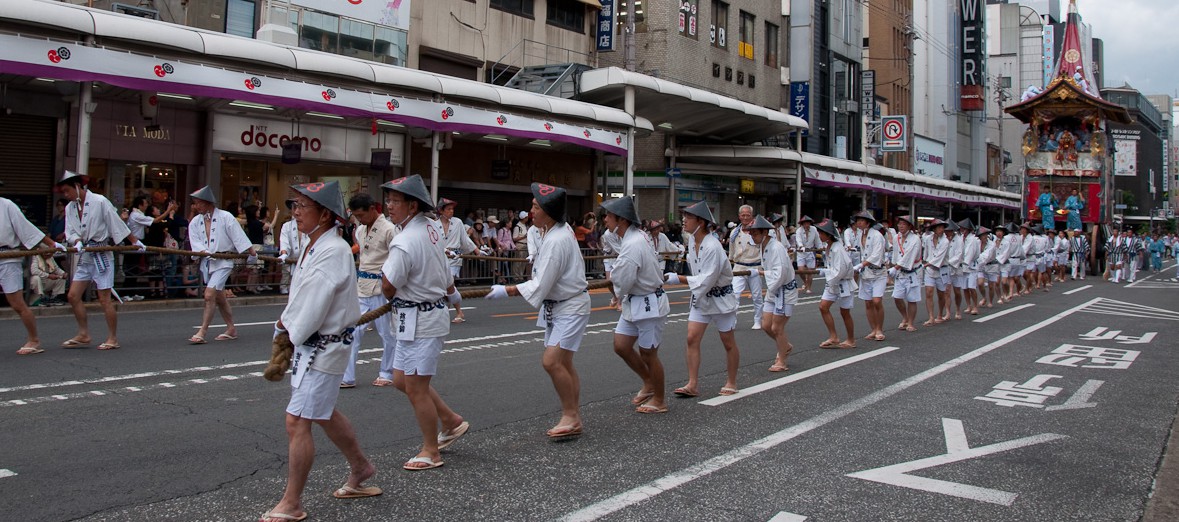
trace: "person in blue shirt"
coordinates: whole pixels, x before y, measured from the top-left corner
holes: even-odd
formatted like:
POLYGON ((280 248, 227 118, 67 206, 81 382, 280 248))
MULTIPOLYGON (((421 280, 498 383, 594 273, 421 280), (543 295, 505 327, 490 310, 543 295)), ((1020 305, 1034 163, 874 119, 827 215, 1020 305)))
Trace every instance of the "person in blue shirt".
POLYGON ((1150 254, 1151 263, 1153 271, 1158 272, 1162 271, 1162 260, 1165 248, 1165 246, 1158 234, 1154 234, 1153 239, 1148 250, 1150 254))
POLYGON ((1073 189, 1070 196, 1066 200, 1064 207, 1068 211, 1067 218, 1067 230, 1073 230, 1080 229, 1082 224, 1080 212, 1085 206, 1085 202, 1078 193, 1078 189, 1073 189))
POLYGON ((1054 212, 1055 208, 1058 204, 1058 202, 1053 194, 1046 189, 1042 189, 1036 204, 1040 210, 1042 217, 1042 225, 1045 231, 1055 229, 1054 212))

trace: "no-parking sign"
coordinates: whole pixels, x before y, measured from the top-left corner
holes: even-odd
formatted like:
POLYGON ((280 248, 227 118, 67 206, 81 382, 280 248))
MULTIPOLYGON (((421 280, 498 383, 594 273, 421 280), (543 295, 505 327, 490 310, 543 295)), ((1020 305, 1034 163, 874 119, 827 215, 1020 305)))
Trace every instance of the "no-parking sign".
POLYGON ((902 152, 907 150, 907 137, 908 133, 907 124, 907 116, 902 115, 898 116, 886 116, 882 118, 881 129, 882 138, 881 143, 881 150, 885 152, 902 152))

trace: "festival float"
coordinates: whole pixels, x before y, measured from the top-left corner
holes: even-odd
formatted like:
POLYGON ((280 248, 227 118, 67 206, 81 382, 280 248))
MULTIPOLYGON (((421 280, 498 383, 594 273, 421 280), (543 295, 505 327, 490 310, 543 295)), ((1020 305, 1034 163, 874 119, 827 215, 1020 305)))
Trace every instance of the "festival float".
POLYGON ((1042 222, 1046 229, 1078 228, 1077 224, 1066 224, 1070 209, 1077 209, 1082 224, 1102 223, 1106 214, 1103 206, 1107 190, 1112 190, 1110 179, 1112 165, 1105 122, 1131 123, 1130 115, 1125 108, 1102 99, 1085 56, 1078 29, 1080 19, 1075 0, 1071 0, 1063 43, 1054 79, 1042 89, 1031 86, 1024 92, 1019 103, 1006 107, 1006 112, 1029 126, 1022 138, 1022 153, 1025 159, 1026 200, 1030 220, 1042 222))

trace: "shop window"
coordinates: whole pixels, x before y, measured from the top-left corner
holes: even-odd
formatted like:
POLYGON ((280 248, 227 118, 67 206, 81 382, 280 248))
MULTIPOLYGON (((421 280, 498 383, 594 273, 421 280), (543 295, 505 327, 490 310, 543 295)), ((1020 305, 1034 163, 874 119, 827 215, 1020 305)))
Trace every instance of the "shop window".
POLYGON ((490 6, 496 9, 531 18, 534 13, 534 0, 489 0, 490 6))
POLYGON ((717 0, 713 0, 712 5, 712 23, 710 27, 710 41, 713 46, 723 49, 727 48, 726 36, 727 34, 727 21, 729 6, 726 2, 722 2, 717 0))
POLYGON ((694 39, 698 39, 698 0, 682 0, 679 2, 678 25, 678 33, 682 36, 688 37, 694 39))
POLYGON ((740 11, 739 42, 739 56, 750 60, 754 60, 754 36, 755 16, 744 11, 740 11))
POLYGON ((546 22, 550 25, 567 29, 584 34, 585 32, 585 19, 586 5, 578 0, 549 0, 546 13, 546 22))
POLYGON ((765 44, 766 50, 765 61, 765 65, 772 67, 779 67, 779 27, 773 23, 766 22, 765 27, 765 44))
POLYGON ((255 14, 256 4, 254 0, 229 0, 227 4, 226 11, 225 32, 228 34, 250 38, 254 38, 255 18, 255 14))

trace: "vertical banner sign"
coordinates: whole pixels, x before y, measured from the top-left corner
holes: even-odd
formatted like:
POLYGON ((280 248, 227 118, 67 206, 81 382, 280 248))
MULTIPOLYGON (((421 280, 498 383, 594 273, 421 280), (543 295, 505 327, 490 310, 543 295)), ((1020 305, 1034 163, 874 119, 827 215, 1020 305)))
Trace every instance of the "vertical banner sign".
POLYGON ((597 51, 615 51, 614 43, 614 29, 616 22, 616 17, 615 0, 600 0, 602 7, 598 13, 596 32, 597 51))
POLYGON ((886 116, 882 118, 881 129, 881 150, 885 152, 902 152, 907 150, 907 137, 908 133, 907 124, 907 116, 901 115, 896 116, 886 116))
POLYGON ((861 80, 862 88, 860 106, 860 114, 870 119, 874 116, 875 100, 875 70, 863 70, 861 80))
POLYGON ((791 82, 790 91, 790 114, 806 121, 809 123, 809 82, 791 82))
POLYGON ((983 49, 984 19, 982 15, 982 0, 959 0, 961 33, 960 54, 960 109, 964 111, 981 111, 985 109, 984 90, 984 60, 983 49))
POLYGON ((698 17, 698 0, 679 0, 678 31, 680 35, 695 38, 697 37, 698 17))

